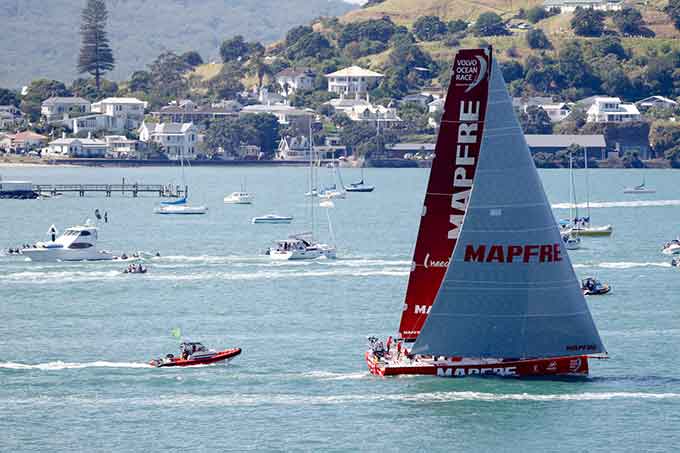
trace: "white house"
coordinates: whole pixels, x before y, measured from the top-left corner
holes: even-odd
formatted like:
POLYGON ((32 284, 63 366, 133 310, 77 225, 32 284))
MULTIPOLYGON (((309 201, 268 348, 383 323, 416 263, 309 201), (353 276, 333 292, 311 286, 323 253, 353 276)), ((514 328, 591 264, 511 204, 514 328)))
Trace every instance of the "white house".
POLYGON ((587 111, 587 122, 595 122, 599 123, 608 122, 623 123, 621 122, 639 121, 641 117, 638 109, 634 104, 628 103, 624 103, 617 97, 596 97, 593 103, 587 111))
POLYGON ((620 11, 623 7, 623 1, 619 0, 544 0, 543 5, 546 10, 553 8, 559 8, 561 13, 573 13, 577 7, 585 9, 591 9, 605 11, 620 11))
POLYGON ((99 113, 106 116, 115 117, 123 121, 125 129, 135 129, 139 127, 144 118, 144 113, 147 103, 135 98, 111 97, 92 104, 91 108, 92 112, 99 113))
POLYGON ((289 106, 285 104, 256 104, 243 107, 242 113, 255 113, 253 114, 268 113, 276 116, 279 124, 283 125, 287 125, 295 120, 312 115, 310 112, 289 106))
POLYGON ((80 97, 51 97, 41 103, 41 114, 49 122, 64 120, 69 118, 74 115, 81 115, 89 113, 91 110, 91 103, 87 100, 80 97))
POLYGON ((160 148, 170 160, 178 160, 181 158, 191 160, 196 158, 197 154, 198 133, 196 127, 193 123, 158 123, 148 124, 143 122, 139 130, 139 135, 140 141, 149 144, 154 144, 160 148))
POLYGON ((367 99, 359 98, 358 93, 354 99, 342 97, 328 101, 327 104, 331 105, 336 112, 345 113, 352 121, 363 121, 375 124, 379 123, 383 125, 398 123, 402 121, 398 116, 395 108, 378 105, 374 105, 367 99))
POLYGON ((0 130, 7 130, 11 129, 15 127, 21 123, 23 119, 23 114, 18 108, 13 105, 0 105, 0 130))
POLYGON ((328 80, 328 91, 338 94, 346 94, 365 93, 377 85, 378 81, 385 76, 373 71, 364 69, 357 66, 352 66, 326 75, 325 76, 328 80))
POLYGON ((60 122, 71 129, 74 134, 95 132, 100 131, 105 131, 123 133, 126 129, 127 122, 125 118, 117 116, 111 116, 104 114, 90 114, 64 120, 60 122))
POLYGON ((61 157, 84 158, 103 158, 107 156, 107 143, 103 140, 89 138, 67 138, 63 135, 62 138, 53 141, 48 144, 48 153, 50 156, 61 157))
POLYGON ((569 116, 571 112, 571 108, 569 104, 561 102, 563 103, 543 104, 538 107, 542 108, 546 112, 550 119, 552 123, 560 122, 569 116))
POLYGON ((137 156, 137 147, 138 141, 130 139, 123 135, 108 135, 104 137, 107 147, 107 157, 122 159, 126 158, 135 157, 137 156))
POLYGON ((310 68, 286 68, 276 74, 275 78, 281 92, 285 97, 297 91, 311 90, 313 88, 314 74, 310 68))
MULTIPOLYGON (((301 161, 308 162, 310 159, 310 153, 309 138, 305 136, 295 137, 286 136, 281 139, 275 155, 275 159, 293 161, 301 161)), ((324 160, 334 158, 335 154, 338 150, 345 150, 344 146, 333 145, 327 142, 324 146, 313 145, 314 158, 324 160)))
POLYGON ((640 100, 635 103, 639 110, 647 110, 651 108, 670 109, 674 109, 678 106, 677 102, 673 100, 659 95, 655 95, 640 100))

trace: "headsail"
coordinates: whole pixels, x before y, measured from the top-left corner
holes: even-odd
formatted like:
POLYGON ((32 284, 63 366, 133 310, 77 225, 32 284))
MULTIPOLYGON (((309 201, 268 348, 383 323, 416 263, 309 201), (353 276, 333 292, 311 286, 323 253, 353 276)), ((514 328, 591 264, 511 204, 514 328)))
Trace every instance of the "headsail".
POLYGON ((604 348, 586 303, 569 258, 563 247, 560 233, 514 112, 499 67, 493 63, 492 68, 485 125, 473 189, 464 221, 449 267, 430 313, 412 349, 412 353, 452 356, 510 358, 553 357, 604 352, 604 348))
POLYGON ((407 340, 413 340, 417 337, 438 292, 456 242, 463 217, 465 213, 477 164, 485 115, 491 57, 489 49, 460 50, 453 65, 452 77, 447 96, 426 193, 407 291, 399 330, 401 337, 407 340))

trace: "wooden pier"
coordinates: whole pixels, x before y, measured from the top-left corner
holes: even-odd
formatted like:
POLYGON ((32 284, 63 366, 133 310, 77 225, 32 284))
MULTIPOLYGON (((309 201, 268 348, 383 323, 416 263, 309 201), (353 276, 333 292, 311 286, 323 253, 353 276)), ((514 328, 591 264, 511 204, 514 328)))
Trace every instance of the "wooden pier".
POLYGON ((106 197, 110 197, 114 194, 129 195, 136 198, 141 194, 150 194, 162 197, 174 197, 178 198, 188 195, 188 186, 181 187, 180 185, 144 184, 137 183, 131 184, 33 184, 34 191, 43 194, 56 195, 66 193, 77 193, 80 197, 94 193, 103 193, 106 197))

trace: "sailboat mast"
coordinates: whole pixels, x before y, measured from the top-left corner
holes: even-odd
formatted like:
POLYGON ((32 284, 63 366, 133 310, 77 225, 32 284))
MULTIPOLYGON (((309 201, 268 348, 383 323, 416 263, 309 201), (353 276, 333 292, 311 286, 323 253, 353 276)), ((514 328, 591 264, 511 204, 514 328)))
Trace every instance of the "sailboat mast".
POLYGON ((574 191, 573 182, 573 156, 570 151, 569 165, 570 171, 569 194, 569 221, 570 223, 574 222, 574 217, 573 213, 575 205, 574 191))
POLYGON ((315 234, 316 227, 315 222, 315 205, 314 207, 316 201, 314 195, 315 184, 314 171, 314 153, 312 129, 312 116, 310 113, 309 120, 309 128, 308 132, 309 136, 309 143, 310 165, 310 204, 311 228, 312 238, 314 238, 315 234))
POLYGON ((590 195, 589 180, 588 157, 587 148, 584 148, 584 158, 585 164, 584 164, 586 175, 586 202, 587 214, 589 220, 591 215, 590 209, 590 205, 589 201, 590 195))
POLYGON ((575 215, 569 220, 572 222, 572 226, 576 226, 576 218, 577 220, 579 215, 578 212, 578 208, 576 192, 575 186, 575 182, 573 168, 573 152, 570 152, 570 169, 571 189, 573 196, 573 200, 572 202, 574 210, 575 215))

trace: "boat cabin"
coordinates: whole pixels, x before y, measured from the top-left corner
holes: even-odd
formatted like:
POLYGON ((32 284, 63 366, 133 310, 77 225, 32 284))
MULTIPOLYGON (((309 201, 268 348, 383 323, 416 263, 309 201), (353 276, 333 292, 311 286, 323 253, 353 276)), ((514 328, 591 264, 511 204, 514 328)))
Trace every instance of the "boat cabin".
POLYGON ((297 238, 291 238, 289 239, 276 241, 274 250, 278 252, 295 251, 304 251, 311 247, 311 244, 305 240, 297 238))
POLYGON ((187 353, 187 355, 191 355, 197 352, 202 352, 208 350, 199 342, 184 342, 180 344, 180 353, 182 354, 187 353))

